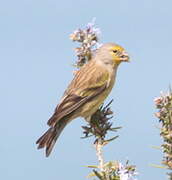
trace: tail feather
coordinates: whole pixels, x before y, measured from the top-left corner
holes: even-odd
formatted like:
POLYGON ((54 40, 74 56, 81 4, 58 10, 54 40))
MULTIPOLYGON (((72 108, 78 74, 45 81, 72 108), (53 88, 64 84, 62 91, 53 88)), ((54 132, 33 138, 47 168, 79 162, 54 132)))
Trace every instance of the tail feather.
POLYGON ((36 142, 37 145, 38 143, 38 147, 36 148, 40 149, 45 147, 46 143, 50 137, 51 133, 51 128, 49 128, 36 142))
POLYGON ((50 154, 56 142, 62 131, 66 125, 66 123, 64 122, 57 122, 59 123, 55 125, 57 126, 51 127, 36 141, 36 144, 38 144, 38 149, 44 148, 45 146, 46 150, 46 156, 47 158, 50 154))

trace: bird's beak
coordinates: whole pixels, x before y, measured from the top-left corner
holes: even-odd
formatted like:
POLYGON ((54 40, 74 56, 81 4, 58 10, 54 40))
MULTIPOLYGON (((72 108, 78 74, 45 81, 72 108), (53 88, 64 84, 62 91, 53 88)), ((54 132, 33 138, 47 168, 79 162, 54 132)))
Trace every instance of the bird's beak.
POLYGON ((129 62, 130 57, 129 56, 127 52, 123 51, 120 57, 121 61, 125 62, 129 62))

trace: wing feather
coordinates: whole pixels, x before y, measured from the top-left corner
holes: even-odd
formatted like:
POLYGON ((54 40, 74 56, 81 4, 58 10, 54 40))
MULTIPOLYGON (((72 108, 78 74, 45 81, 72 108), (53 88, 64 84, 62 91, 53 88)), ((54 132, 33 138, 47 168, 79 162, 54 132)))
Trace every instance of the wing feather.
POLYGON ((62 99, 61 103, 57 106, 53 115, 48 121, 48 125, 50 126, 54 126, 60 119, 70 114, 90 100, 95 97, 102 93, 106 88, 109 77, 109 73, 100 67, 95 66, 94 62, 90 62, 84 66, 78 71, 73 80, 66 91, 63 98, 62 99))

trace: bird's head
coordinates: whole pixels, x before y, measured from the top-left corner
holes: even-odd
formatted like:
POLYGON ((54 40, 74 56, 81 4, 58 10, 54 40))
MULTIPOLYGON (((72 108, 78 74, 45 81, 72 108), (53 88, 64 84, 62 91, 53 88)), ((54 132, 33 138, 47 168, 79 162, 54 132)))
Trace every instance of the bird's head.
POLYGON ((100 58, 101 62, 102 60, 103 62, 109 64, 107 63, 114 65, 118 65, 122 62, 129 62, 129 56, 123 47, 121 47, 121 46, 114 43, 107 43, 105 44, 104 44, 98 49, 97 54, 98 57, 96 58, 100 58))

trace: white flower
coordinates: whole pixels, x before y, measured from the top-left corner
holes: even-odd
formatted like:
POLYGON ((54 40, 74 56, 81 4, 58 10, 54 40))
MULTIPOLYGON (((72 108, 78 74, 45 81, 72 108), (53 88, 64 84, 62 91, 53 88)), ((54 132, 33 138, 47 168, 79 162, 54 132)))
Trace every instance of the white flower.
POLYGON ((93 18, 91 22, 87 24, 86 29, 87 29, 89 34, 93 34, 97 35, 101 34, 101 32, 99 28, 95 28, 95 24, 96 18, 93 18))
POLYGON ((99 49, 103 44, 102 43, 98 43, 97 41, 96 45, 97 47, 95 48, 99 49))
POLYGON ((94 17, 91 22, 87 24, 87 28, 93 28, 93 27, 95 24, 96 18, 94 17))
POLYGON ((101 34, 101 32, 100 28, 94 28, 93 26, 92 31, 92 32, 96 34, 97 35, 101 34))
POLYGON ((126 167, 121 164, 123 163, 119 163, 119 169, 118 174, 120 178, 120 180, 138 180, 133 176, 136 176, 138 173, 134 171, 131 170, 130 172, 127 168, 126 170, 126 167))

